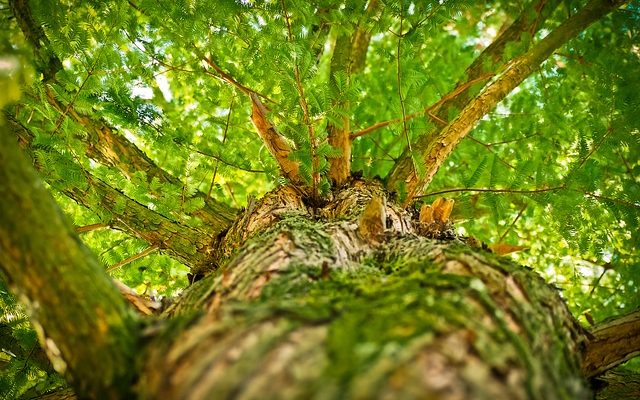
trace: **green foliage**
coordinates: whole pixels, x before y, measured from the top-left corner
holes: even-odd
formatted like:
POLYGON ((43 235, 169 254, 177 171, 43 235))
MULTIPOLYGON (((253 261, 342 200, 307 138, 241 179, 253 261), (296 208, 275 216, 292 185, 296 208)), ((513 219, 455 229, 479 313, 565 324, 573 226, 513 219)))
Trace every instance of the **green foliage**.
MULTIPOLYGON (((13 57, 25 65, 19 76, 7 80, 0 69, 0 90, 3 96, 22 84, 23 100, 9 111, 35 134, 31 145, 36 165, 76 225, 107 224, 126 206, 122 200, 112 209, 86 210, 60 193, 79 188, 96 204, 100 196, 88 189, 91 176, 103 180, 127 196, 166 217, 192 227, 201 227, 204 222, 189 214, 205 207, 201 192, 236 209, 283 182, 277 166, 250 123, 251 105, 247 96, 219 76, 203 59, 209 59, 241 84, 265 95, 271 121, 296 150, 289 157, 300 162, 301 175, 309 182, 313 173, 311 148, 293 72, 297 64, 318 139, 323 191, 330 190, 326 174, 330 160, 342 152, 326 143, 327 125, 342 126, 345 116, 354 132, 401 116, 397 68, 399 63, 406 114, 420 112, 450 91, 472 61, 489 44, 501 27, 528 6, 515 1, 386 1, 368 21, 362 17, 366 1, 172 1, 166 0, 102 1, 41 0, 29 2, 50 43, 44 51, 58 56, 64 66, 51 81, 44 81, 41 63, 2 3, 1 58, 13 57), (125 136, 180 183, 167 183, 142 171, 127 177, 119 168, 86 157, 92 133, 69 115, 76 112, 113 127, 116 135, 125 136), (341 70, 329 75, 331 59, 337 35, 353 33, 359 27, 372 34, 364 70, 354 75, 341 70), (288 39, 283 3, 292 26, 292 40, 288 39), (48 96, 69 107, 65 110, 55 109, 48 96)), ((518 262, 532 266, 561 289, 573 312, 585 323, 587 313, 597 320, 640 307, 640 256, 638 252, 640 216, 640 99, 637 80, 640 75, 640 23, 637 3, 606 17, 561 48, 475 127, 439 170, 428 191, 456 199, 454 217, 458 231, 489 243, 503 242, 530 248, 513 256, 518 262)), ((186 285, 186 267, 158 252, 117 269, 113 275, 141 293, 172 296, 186 285)), ((402 124, 392 123, 353 141, 352 168, 368 177, 385 176, 406 146, 402 124)), ((117 231, 103 229, 81 235, 107 268, 143 251, 148 245, 142 240, 117 231)), ((560 7, 538 33, 506 48, 504 60, 566 19, 566 7, 560 7)), ((431 118, 421 117, 407 121, 408 135, 413 143, 437 126, 431 118)), ((11 371, 26 391, 27 374, 15 365, 11 371)), ((0 96, 0 106, 10 100, 0 96)))

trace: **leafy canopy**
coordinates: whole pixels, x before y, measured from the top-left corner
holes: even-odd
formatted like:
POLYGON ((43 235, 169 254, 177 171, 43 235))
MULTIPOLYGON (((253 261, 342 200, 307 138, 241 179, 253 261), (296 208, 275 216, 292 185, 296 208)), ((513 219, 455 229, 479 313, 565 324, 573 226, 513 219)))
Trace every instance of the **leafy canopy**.
MULTIPOLYGON (((6 3, 0 2, 2 60, 17 60, 17 65, 1 63, 2 103, 16 98, 16 86, 22 84, 22 98, 7 111, 33 134, 31 145, 34 162, 59 202, 78 227, 100 223, 109 225, 126 204, 105 207, 90 183, 97 178, 155 212, 197 229, 206 223, 193 215, 210 198, 239 210, 251 199, 286 181, 252 124, 250 97, 216 70, 216 66, 240 85, 259 93, 273 124, 294 150, 288 157, 299 162, 302 177, 310 183, 314 169, 308 123, 315 128, 321 192, 330 190, 328 163, 341 152, 327 143, 328 126, 342 126, 347 118, 352 132, 425 109, 451 90, 480 52, 522 12, 535 12, 531 5, 507 1, 382 1, 370 18, 363 18, 366 1, 175 1, 161 0, 105 1, 31 0, 32 16, 48 39, 35 52, 6 3), (140 149, 175 180, 168 180, 144 170, 125 175, 122 165, 89 158, 94 134, 81 120, 83 115, 103 123, 140 149), (332 56, 338 38, 363 29, 371 35, 364 68, 356 73, 332 69, 332 56), (311 122, 306 121, 295 76, 297 67, 311 122), (78 187, 85 195, 85 203, 66 196, 78 187), (52 55, 61 61, 61 69, 46 63, 52 55)), ((557 51, 476 126, 442 165, 421 201, 430 202, 440 195, 455 199, 454 219, 459 232, 486 242, 528 247, 513 257, 536 269, 561 289, 576 317, 598 319, 639 307, 640 257, 637 250, 640 201, 640 97, 637 84, 640 73, 640 7, 634 2, 601 20, 557 51)), ((370 178, 386 176, 406 146, 434 128, 434 119, 422 117, 388 125, 353 140, 351 170, 370 178)), ((113 271, 113 275, 141 293, 172 296, 186 285, 187 268, 167 255, 154 252, 113 271)), ((107 268, 145 250, 149 244, 127 232, 102 229, 81 234, 107 268)), ((537 31, 505 49, 503 59, 509 61, 524 46, 540 40, 583 5, 584 1, 570 1, 558 7, 537 31)), ((26 321, 2 288, 3 325, 26 321)), ((35 340, 26 332, 19 341, 28 347, 35 340)), ((17 375, 21 367, 0 353, 17 375)))

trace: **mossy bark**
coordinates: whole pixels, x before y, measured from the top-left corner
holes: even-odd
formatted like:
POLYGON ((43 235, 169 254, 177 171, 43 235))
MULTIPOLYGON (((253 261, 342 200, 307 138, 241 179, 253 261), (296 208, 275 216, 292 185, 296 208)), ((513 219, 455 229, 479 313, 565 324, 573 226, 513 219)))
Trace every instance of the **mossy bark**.
POLYGON ((136 370, 127 367, 134 359, 138 336, 138 322, 94 255, 83 245, 26 159, 20 152, 16 143, 16 136, 0 120, 0 272, 19 299, 26 307, 41 344, 56 370, 70 380, 79 395, 92 398, 118 399, 129 394, 136 370))
POLYGON ((539 399, 585 399, 591 396, 580 370, 581 348, 585 335, 555 290, 531 270, 464 243, 445 230, 434 235, 450 239, 441 240, 419 236, 416 222, 389 199, 385 203, 385 232, 378 238, 365 237, 358 228, 361 215, 370 199, 385 195, 379 185, 352 181, 350 189, 338 193, 321 208, 308 208, 295 192, 283 187, 255 205, 250 215, 239 222, 246 237, 229 237, 231 247, 244 241, 219 270, 192 285, 178 302, 166 310, 167 322, 152 329, 138 386, 142 399, 268 398, 539 399))

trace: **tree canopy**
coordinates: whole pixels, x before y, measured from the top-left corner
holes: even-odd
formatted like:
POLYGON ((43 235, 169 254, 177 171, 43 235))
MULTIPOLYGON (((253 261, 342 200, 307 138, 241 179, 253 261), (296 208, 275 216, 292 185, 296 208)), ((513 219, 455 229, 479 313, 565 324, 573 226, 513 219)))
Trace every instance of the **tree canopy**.
MULTIPOLYGON (((526 2, 445 0, 435 1, 260 1, 242 0, 206 1, 132 0, 128 1, 0 0, 0 105, 42 179, 108 272, 139 293, 157 298, 174 296, 189 284, 187 274, 203 273, 211 240, 226 230, 240 209, 253 207, 254 199, 289 181, 306 188, 313 203, 348 181, 350 174, 383 181, 405 206, 416 211, 440 197, 455 199, 452 217, 457 234, 473 237, 498 253, 511 253, 518 263, 532 267, 560 289, 574 315, 585 325, 640 308, 640 230, 640 4, 635 2, 531 0, 526 2)), ((25 315, 5 288, 0 289, 3 377, 0 387, 19 396, 35 385, 57 385, 45 362, 29 356, 37 341, 25 315)))

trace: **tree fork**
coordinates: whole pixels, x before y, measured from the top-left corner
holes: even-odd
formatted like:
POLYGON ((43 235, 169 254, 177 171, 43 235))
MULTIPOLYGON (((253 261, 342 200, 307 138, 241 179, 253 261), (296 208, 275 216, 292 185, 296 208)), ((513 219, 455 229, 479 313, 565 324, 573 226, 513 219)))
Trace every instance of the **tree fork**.
MULTIPOLYGON (((463 77, 450 92, 445 95, 432 106, 419 113, 410 114, 408 117, 414 118, 425 113, 432 119, 436 118, 440 121, 448 121, 451 109, 462 109, 469 100, 472 88, 494 76, 504 65, 503 57, 506 46, 520 42, 526 34, 533 35, 555 9, 560 2, 559 0, 540 0, 530 6, 537 10, 534 18, 528 9, 524 10, 513 23, 492 42, 473 62, 466 70, 463 77)), ((394 190, 400 181, 412 173, 411 153, 405 149, 389 174, 387 187, 394 190)), ((422 153, 428 147, 433 135, 442 127, 437 127, 429 133, 420 136, 413 147, 418 153, 422 153)), ((392 123, 401 122, 401 118, 376 124, 368 128, 352 133, 352 137, 360 136, 368 133, 373 130, 386 126, 392 123)), ((520 54, 527 49, 521 46, 520 54)))
POLYGON ((345 396, 349 398, 415 398, 540 399, 559 398, 588 399, 590 394, 580 371, 580 350, 586 335, 555 291, 533 272, 488 253, 467 248, 458 240, 436 241, 415 235, 411 226, 420 223, 392 202, 382 200, 386 195, 374 184, 355 182, 355 187, 342 190, 312 221, 293 191, 281 189, 267 195, 265 202, 252 206, 257 219, 270 215, 283 196, 286 204, 301 204, 266 224, 251 223, 254 234, 221 269, 191 286, 166 313, 186 323, 163 327, 158 335, 150 339, 140 386, 144 398, 268 398, 272 397, 303 398, 345 396), (363 220, 381 220, 383 213, 388 216, 381 236, 379 221, 362 229, 363 220), (384 241, 371 241, 371 232, 384 241), (199 310, 206 310, 204 315, 194 316, 199 310))
MULTIPOLYGON (((429 146, 423 154, 424 175, 420 177, 411 172, 404 180, 408 193, 405 205, 410 203, 423 192, 424 188, 429 184, 444 161, 450 154, 461 140, 472 130, 476 123, 500 101, 504 98, 527 77, 558 48, 594 22, 625 3, 627 1, 592 0, 584 8, 564 22, 525 54, 515 59, 507 66, 505 71, 491 83, 484 88, 482 92, 467 104, 457 117, 431 139, 429 146)), ((391 172, 389 182, 398 182, 397 170, 391 172)))

